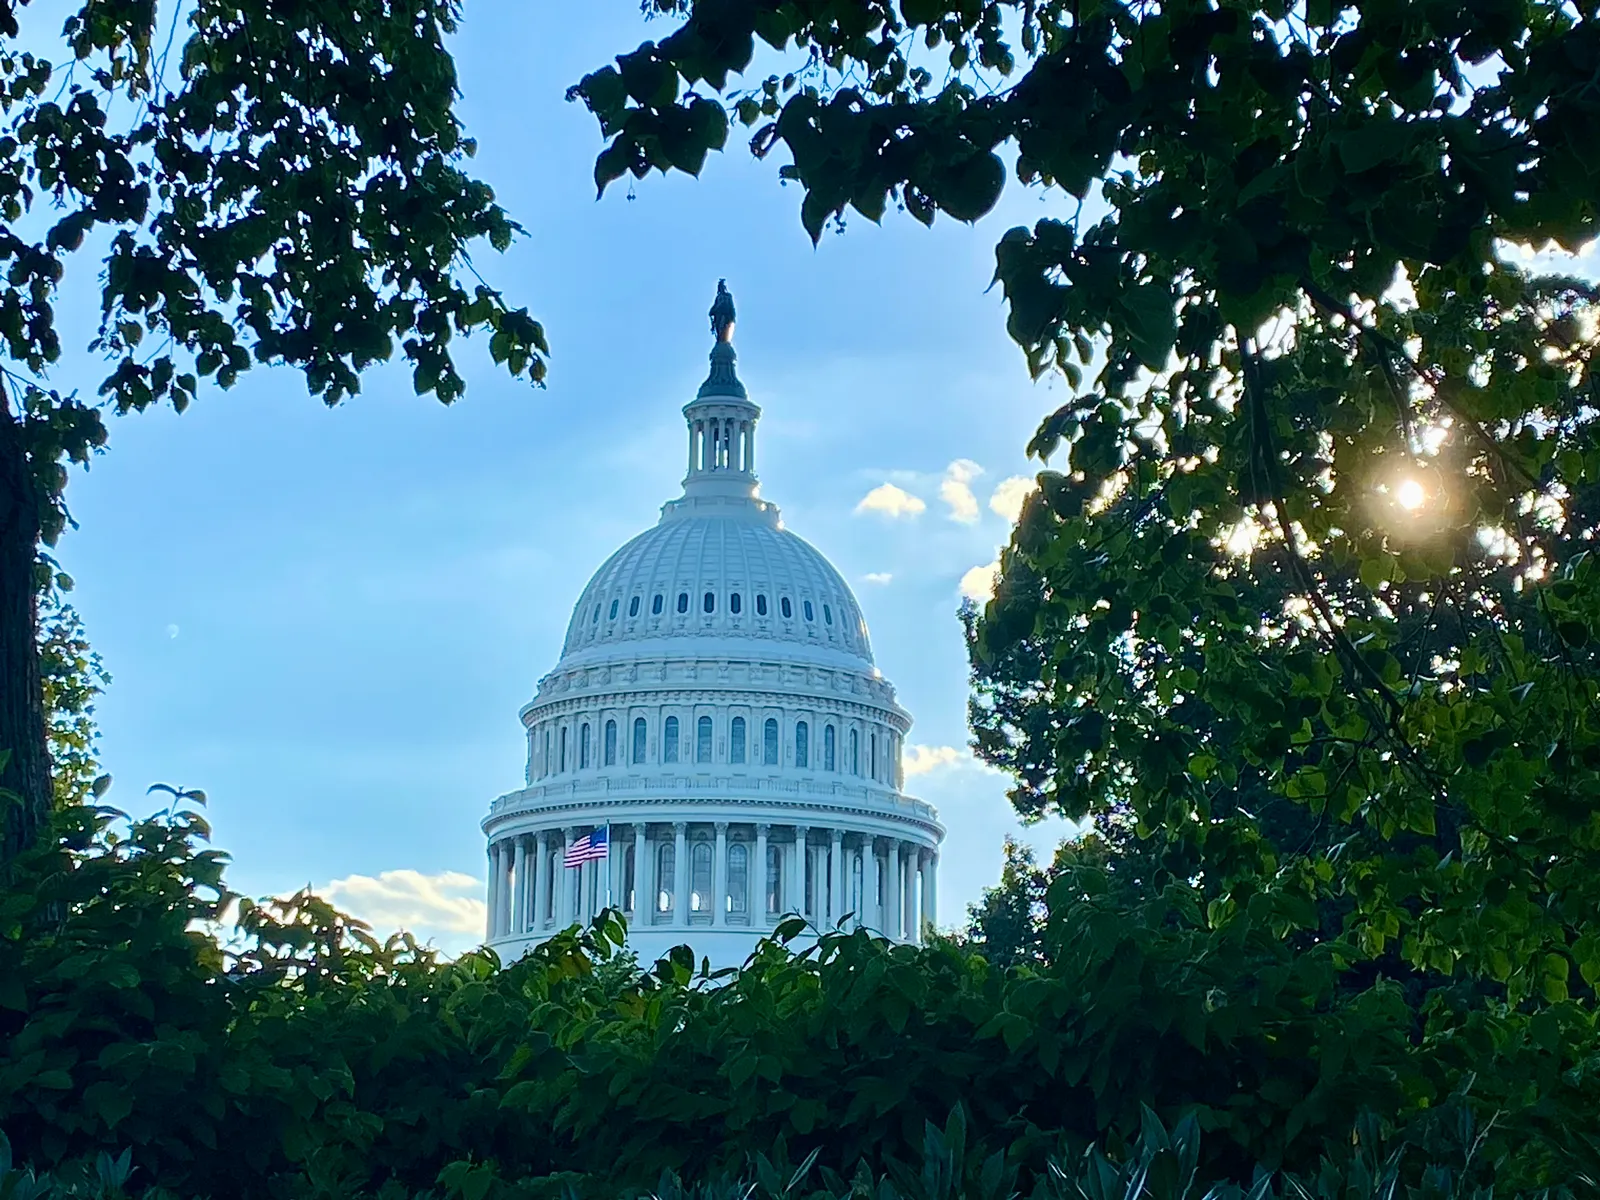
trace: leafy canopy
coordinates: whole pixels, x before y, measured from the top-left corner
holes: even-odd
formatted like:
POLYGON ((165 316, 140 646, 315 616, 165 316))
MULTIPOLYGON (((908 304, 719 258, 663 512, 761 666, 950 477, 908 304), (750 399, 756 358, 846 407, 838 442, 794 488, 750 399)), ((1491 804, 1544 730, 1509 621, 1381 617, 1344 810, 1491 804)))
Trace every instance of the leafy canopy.
POLYGON ((1034 372, 1063 372, 1075 397, 1045 421, 1029 450, 1051 462, 1005 556, 999 589, 973 630, 980 748, 1015 770, 1022 813, 1127 814, 1140 834, 1181 838, 1204 851, 1185 876, 1220 883, 1202 917, 1212 927, 1265 918, 1251 895, 1272 894, 1279 931, 1317 930, 1316 901, 1333 895, 1349 907, 1343 951, 1352 959, 1398 952, 1412 968, 1491 982, 1506 1001, 1590 999, 1600 978, 1600 721, 1596 680, 1600 585, 1590 548, 1597 530, 1593 285, 1521 267, 1508 247, 1579 249, 1595 236, 1600 175, 1592 134, 1600 114, 1600 8, 1557 0, 1253 3, 1236 0, 762 0, 653 3, 681 24, 576 86, 608 137, 596 178, 699 164, 682 146, 715 100, 753 128, 756 153, 784 149, 811 236, 851 208, 875 220, 892 201, 921 220, 986 212, 1002 189, 1001 154, 1017 181, 1060 198, 1059 215, 1004 233, 995 258, 1011 330, 1034 372), (1276 846, 1257 830, 1248 797, 1294 802, 1348 832, 1306 847, 1276 846), (751 88, 735 86, 761 39, 778 68, 751 88))

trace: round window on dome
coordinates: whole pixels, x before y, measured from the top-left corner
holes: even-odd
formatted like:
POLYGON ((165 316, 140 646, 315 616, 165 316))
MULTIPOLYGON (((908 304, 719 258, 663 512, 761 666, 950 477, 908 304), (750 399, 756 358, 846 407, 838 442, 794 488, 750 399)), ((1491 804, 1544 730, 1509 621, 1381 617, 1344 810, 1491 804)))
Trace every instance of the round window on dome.
POLYGON ((716 604, 716 600, 714 592, 706 591, 703 597, 703 613, 710 614, 715 611, 716 604))
POLYGON ((780 612, 784 619, 791 619, 793 615, 791 601, 787 596, 780 599, 780 612))
POLYGON ((620 600, 615 598, 612 601, 609 609, 608 620, 615 620, 618 616, 620 600))
POLYGON ((814 621, 814 612, 811 600, 804 600, 803 605, 804 618, 808 622, 814 621))
POLYGON ((677 612, 681 614, 688 611, 689 596, 687 592, 681 592, 677 599, 677 612))
POLYGON ((833 619, 830 606, 824 602, 823 609, 824 619, 826 624, 830 626, 833 624, 833 619))
POLYGON ((756 598, 756 612, 758 616, 764 617, 768 615, 768 610, 767 597, 763 594, 758 594, 756 598))
POLYGON ((740 593, 735 592, 730 595, 729 604, 730 612, 735 615, 740 614, 742 609, 742 598, 740 593))
POLYGON ((635 596, 630 599, 628 614, 630 618, 635 617, 639 614, 640 606, 640 597, 635 596))
POLYGON ((653 615, 660 615, 663 610, 664 599, 662 594, 658 593, 653 596, 651 611, 653 615))

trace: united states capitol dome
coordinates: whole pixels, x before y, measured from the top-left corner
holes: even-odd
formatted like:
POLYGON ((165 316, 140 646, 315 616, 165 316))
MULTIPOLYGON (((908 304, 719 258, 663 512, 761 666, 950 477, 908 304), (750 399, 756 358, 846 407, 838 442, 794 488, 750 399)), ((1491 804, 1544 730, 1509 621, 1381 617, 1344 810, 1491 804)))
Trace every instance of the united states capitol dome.
POLYGON ((660 520, 605 559, 577 600, 559 659, 519 714, 527 736, 526 786, 496 799, 482 825, 489 844, 488 942, 506 957, 610 907, 629 920, 629 943, 644 963, 685 942, 715 966, 737 966, 788 914, 800 914, 817 930, 849 923, 900 941, 918 942, 937 918, 936 871, 943 830, 932 807, 904 792, 903 748, 912 721, 874 662, 862 610, 842 576, 816 548, 783 526, 777 507, 759 494, 755 432, 761 413, 736 374, 732 297, 721 285, 710 315, 715 336, 708 377, 683 410, 690 444, 682 494, 662 506, 660 520))

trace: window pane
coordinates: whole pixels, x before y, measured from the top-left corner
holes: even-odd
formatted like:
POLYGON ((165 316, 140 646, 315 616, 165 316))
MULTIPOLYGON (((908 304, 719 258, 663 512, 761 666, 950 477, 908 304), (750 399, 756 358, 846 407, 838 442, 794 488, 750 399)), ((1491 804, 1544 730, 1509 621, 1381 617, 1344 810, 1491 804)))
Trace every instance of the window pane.
POLYGON ((830 724, 825 727, 824 736, 824 761, 823 766, 826 771, 835 771, 835 728, 830 724))
POLYGON ((766 616, 768 611, 767 598, 764 594, 758 594, 756 598, 756 611, 758 616, 766 616))
POLYGON ((782 910, 782 847, 775 845, 768 845, 768 859, 766 873, 766 890, 765 911, 771 915, 782 910))
POLYGON ((663 737, 663 762, 678 762, 679 724, 677 717, 668 717, 665 723, 663 737))
POLYGON ((691 910, 695 912, 710 911, 712 884, 712 864, 713 856, 711 844, 702 841, 694 844, 691 850, 691 910))
POLYGON ((661 615, 663 608, 663 596, 658 593, 653 596, 651 611, 653 615, 661 615))
POLYGON ((563 726, 560 731, 559 740, 559 762, 558 771, 565 772, 567 765, 567 747, 568 733, 567 728, 563 726))
POLYGON ((636 718, 633 727, 633 754, 632 761, 636 764, 644 764, 646 752, 647 726, 644 718, 636 718))
POLYGON ((878 778, 878 738, 876 732, 870 734, 870 777, 877 781, 878 778))
POLYGON ((804 600, 803 605, 804 618, 807 622, 814 621, 814 612, 811 600, 804 600))
POLYGON ((764 754, 763 762, 767 765, 778 765, 779 761, 778 725, 775 719, 768 718, 765 723, 763 732, 764 754))
POLYGON ((602 606, 597 603, 594 607, 592 618, 592 624, 597 624, 601 614, 602 606))
POLYGON ((703 612, 709 614, 715 612, 715 593, 708 591, 703 595, 703 612))
POLYGON ((688 593, 684 592, 679 595, 677 602, 677 610, 680 614, 688 612, 688 593))
POLYGON ((604 744, 604 765, 611 766, 616 765, 617 749, 617 726, 615 720, 608 720, 605 725, 604 744))
POLYGON ((590 764, 590 727, 588 723, 584 723, 580 729, 580 758, 579 765, 580 769, 587 769, 590 764))
POLYGON ((850 772, 854 775, 860 775, 859 742, 858 730, 851 729, 849 736, 849 756, 850 762, 849 766, 850 772))
POLYGON ((833 620, 830 606, 826 602, 823 606, 824 619, 826 624, 830 626, 833 624, 833 620))
POLYGON ((788 619, 792 618, 792 606, 789 597, 783 597, 780 602, 780 611, 784 619, 788 619))
POLYGON ((664 913, 672 911, 672 892, 675 868, 675 845, 671 843, 662 843, 658 849, 657 878, 657 911, 664 913))
POLYGON ((608 615, 608 620, 614 620, 618 615, 620 599, 614 598, 611 603, 608 615))
POLYGON ((635 596, 630 599, 630 603, 628 613, 629 617, 635 617, 639 614, 640 606, 640 597, 635 596))
POLYGON ((735 592, 731 594, 729 602, 730 612, 736 615, 740 613, 742 608, 742 601, 740 593, 735 592))
POLYGON ((708 763, 712 761, 712 719, 708 716, 701 716, 697 723, 696 760, 703 763, 708 763))
POLYGON ((795 766, 805 768, 809 766, 809 732, 808 723, 804 721, 797 722, 795 737, 795 766))
POLYGON ((730 730, 730 763, 744 763, 746 759, 746 723, 743 717, 734 717, 731 723, 730 730))
POLYGON ((736 843, 728 846, 728 886, 727 911, 735 913, 743 913, 747 911, 748 897, 748 850, 744 844, 736 843))

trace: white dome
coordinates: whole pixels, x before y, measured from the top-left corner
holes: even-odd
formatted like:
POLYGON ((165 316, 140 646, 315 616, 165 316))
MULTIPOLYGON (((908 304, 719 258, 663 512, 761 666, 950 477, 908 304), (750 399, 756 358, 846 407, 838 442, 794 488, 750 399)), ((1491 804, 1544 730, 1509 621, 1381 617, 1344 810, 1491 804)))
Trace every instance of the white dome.
POLYGON ((771 508, 732 510, 724 516, 668 511, 661 523, 630 540, 601 566, 579 598, 568 628, 561 663, 563 668, 628 655, 653 652, 775 656, 820 665, 871 669, 873 661, 866 626, 853 593, 835 568, 809 543, 779 525, 771 508))
POLYGON ((687 407, 688 463, 682 496, 665 504, 658 523, 627 542, 600 566, 577 601, 559 660, 519 715, 527 734, 526 786, 496 799, 482 825, 489 842, 488 944, 507 957, 609 906, 627 915, 630 945, 645 963, 686 941, 717 966, 736 966, 791 912, 820 929, 848 922, 902 941, 918 941, 935 919, 938 848, 944 832, 932 807, 904 792, 903 748, 912 721, 875 665, 860 606, 843 578, 816 548, 782 527, 777 508, 758 494, 755 432, 760 413, 736 375, 731 296, 719 287, 709 376, 687 407))

